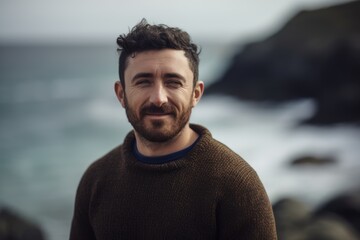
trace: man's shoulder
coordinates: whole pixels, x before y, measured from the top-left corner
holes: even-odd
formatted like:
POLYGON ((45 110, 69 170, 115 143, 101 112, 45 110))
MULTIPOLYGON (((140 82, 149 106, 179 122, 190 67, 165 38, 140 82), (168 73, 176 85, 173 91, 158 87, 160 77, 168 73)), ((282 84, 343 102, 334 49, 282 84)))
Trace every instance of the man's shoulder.
POLYGON ((212 154, 215 154, 215 151, 217 155, 221 155, 222 157, 230 159, 234 159, 236 161, 240 161, 238 160, 244 161, 244 159, 237 153, 232 149, 225 144, 215 139, 212 139, 212 141, 209 141, 209 150, 212 151, 212 154))
POLYGON ((104 155, 93 162, 90 165, 86 170, 83 176, 83 178, 88 178, 86 179, 94 178, 99 179, 99 177, 107 175, 110 171, 116 168, 116 165, 118 165, 120 161, 122 153, 122 145, 119 145, 108 152, 104 155))
POLYGON ((207 143, 200 147, 202 151, 198 151, 197 156, 196 166, 201 176, 206 176, 205 178, 212 182, 214 188, 218 188, 221 194, 239 192, 243 193, 253 191, 262 188, 260 180, 256 172, 247 161, 246 161, 238 154, 224 144, 214 139, 207 142, 207 143))
POLYGON ((219 170, 223 170, 229 173, 234 173, 240 171, 253 171, 252 167, 249 165, 247 161, 243 159, 240 155, 223 143, 217 140, 213 139, 213 140, 209 146, 208 153, 209 158, 210 162, 212 162, 217 166, 219 170))
POLYGON ((213 138, 210 132, 206 129, 201 132, 201 138, 197 145, 193 150, 192 157, 198 160, 199 164, 213 170, 218 176, 226 177, 235 175, 242 176, 256 173, 253 169, 240 155, 231 149, 223 143, 213 138))
POLYGON ((241 156, 226 145, 218 140, 213 138, 210 132, 206 132, 206 133, 202 135, 201 140, 198 142, 197 147, 195 152, 200 156, 205 156, 208 160, 212 161, 212 160, 216 163, 220 161, 223 161, 229 164, 241 165, 245 163, 245 161, 241 156))

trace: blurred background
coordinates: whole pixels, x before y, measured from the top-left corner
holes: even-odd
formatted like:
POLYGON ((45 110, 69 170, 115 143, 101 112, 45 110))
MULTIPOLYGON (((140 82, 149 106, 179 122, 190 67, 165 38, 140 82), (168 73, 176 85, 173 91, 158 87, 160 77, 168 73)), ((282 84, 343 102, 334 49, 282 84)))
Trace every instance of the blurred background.
MULTIPOLYGON (((211 130, 214 137, 223 142, 243 157, 255 168, 263 182, 274 207, 280 239, 358 239, 360 226, 360 133, 360 1, 328 0, 237 1, 233 0, 134 1, 31 0, 0 0, 0 210, 0 223, 11 220, 12 224, 27 228, 39 228, 41 233, 35 231, 32 239, 44 239, 59 240, 68 239, 77 184, 89 164, 122 142, 125 135, 131 128, 122 109, 113 92, 113 84, 118 79, 116 39, 119 34, 125 33, 143 18, 154 24, 162 23, 186 30, 201 47, 200 77, 206 84, 205 96, 193 112, 191 122, 202 124, 211 130)), ((5 224, 0 233, 0 237, 12 234, 17 229, 5 224)))

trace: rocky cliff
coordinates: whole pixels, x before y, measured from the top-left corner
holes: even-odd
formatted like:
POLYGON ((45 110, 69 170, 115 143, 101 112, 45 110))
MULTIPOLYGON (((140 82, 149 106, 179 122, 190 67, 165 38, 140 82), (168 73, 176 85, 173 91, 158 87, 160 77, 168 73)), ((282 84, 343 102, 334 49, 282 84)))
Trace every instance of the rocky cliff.
POLYGON ((205 91, 209 94, 229 94, 245 100, 278 102, 306 98, 314 99, 317 106, 317 111, 313 117, 307 120, 308 123, 319 124, 327 124, 348 122, 360 123, 360 1, 354 1, 348 3, 310 11, 301 11, 288 21, 278 32, 264 40, 247 44, 234 57, 232 62, 223 76, 205 91))

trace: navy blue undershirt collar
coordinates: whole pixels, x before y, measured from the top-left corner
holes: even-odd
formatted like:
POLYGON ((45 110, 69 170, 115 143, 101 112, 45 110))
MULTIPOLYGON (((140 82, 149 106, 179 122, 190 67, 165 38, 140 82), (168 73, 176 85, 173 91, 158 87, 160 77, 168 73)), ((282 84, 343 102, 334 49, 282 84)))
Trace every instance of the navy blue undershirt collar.
POLYGON ((182 150, 166 155, 154 157, 150 157, 142 155, 138 150, 136 144, 136 139, 133 143, 133 153, 136 159, 141 162, 143 163, 150 164, 160 164, 167 163, 173 161, 174 161, 183 157, 189 152, 190 152, 199 140, 200 139, 200 135, 193 144, 186 148, 182 150))

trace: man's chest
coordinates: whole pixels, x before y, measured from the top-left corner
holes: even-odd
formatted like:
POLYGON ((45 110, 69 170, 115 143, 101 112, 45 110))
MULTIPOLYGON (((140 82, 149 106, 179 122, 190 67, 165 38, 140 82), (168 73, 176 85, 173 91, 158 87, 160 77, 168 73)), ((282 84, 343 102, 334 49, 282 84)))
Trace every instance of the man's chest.
POLYGON ((96 235, 100 239, 110 231, 118 237, 122 239, 151 239, 151 235, 155 239, 185 239, 196 236, 206 239, 210 239, 216 235, 216 216, 217 198, 212 188, 208 186, 193 182, 187 183, 186 179, 165 179, 161 181, 152 178, 148 179, 124 179, 103 186, 93 193, 90 203, 90 211, 89 213, 90 221, 96 235))

